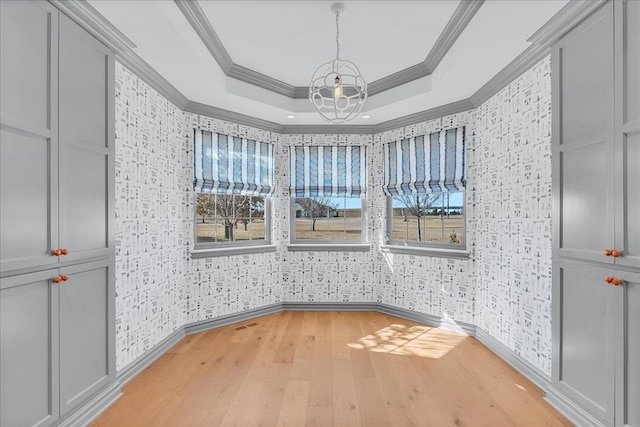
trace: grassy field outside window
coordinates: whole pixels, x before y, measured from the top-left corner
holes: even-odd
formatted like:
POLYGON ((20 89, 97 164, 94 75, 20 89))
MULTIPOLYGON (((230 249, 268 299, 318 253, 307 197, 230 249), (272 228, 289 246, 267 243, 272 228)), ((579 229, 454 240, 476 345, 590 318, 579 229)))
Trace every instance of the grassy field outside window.
POLYGON ((292 242, 301 241, 311 241, 315 243, 330 242, 360 243, 363 239, 362 234, 363 223, 362 206, 362 199, 358 197, 317 197, 313 198, 292 198, 292 214, 293 219, 292 242))
POLYGON ((464 248, 466 235, 465 223, 464 192, 434 194, 406 195, 389 197, 389 224, 390 230, 389 235, 390 243, 397 243, 430 246, 443 246, 464 248))

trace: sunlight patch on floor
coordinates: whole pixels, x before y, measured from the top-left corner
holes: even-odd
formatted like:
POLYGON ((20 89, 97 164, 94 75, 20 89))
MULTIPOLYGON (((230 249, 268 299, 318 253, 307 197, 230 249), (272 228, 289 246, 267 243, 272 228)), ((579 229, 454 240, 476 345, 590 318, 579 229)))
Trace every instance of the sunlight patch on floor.
POLYGON ((363 349, 374 352, 386 353, 399 355, 414 356, 437 359, 445 355, 468 337, 451 332, 427 326, 409 326, 402 324, 393 324, 363 337, 356 342, 348 344, 351 349, 363 349))

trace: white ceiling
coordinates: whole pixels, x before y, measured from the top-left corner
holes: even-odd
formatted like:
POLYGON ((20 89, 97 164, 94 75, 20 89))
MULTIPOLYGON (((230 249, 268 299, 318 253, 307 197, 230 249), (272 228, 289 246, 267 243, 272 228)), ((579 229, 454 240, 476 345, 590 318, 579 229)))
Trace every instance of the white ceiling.
MULTIPOLYGON (((135 52, 190 100, 283 124, 324 124, 307 99, 292 99, 226 76, 214 58, 173 1, 165 0, 89 0, 92 5, 138 46, 135 52), (293 112, 295 119, 285 118, 293 112)), ((357 118, 350 124, 374 124, 467 98, 471 95, 529 46, 527 39, 566 4, 568 0, 487 0, 431 75, 370 97, 362 112, 371 115, 370 119, 357 118)), ((330 9, 332 1, 220 1, 200 0, 199 4, 235 64, 246 67, 294 86, 307 86, 316 66, 335 58, 335 17, 330 9)), ((423 61, 459 4, 457 0, 438 1, 344 1, 344 11, 340 19, 341 57, 356 63, 368 83, 423 61)))

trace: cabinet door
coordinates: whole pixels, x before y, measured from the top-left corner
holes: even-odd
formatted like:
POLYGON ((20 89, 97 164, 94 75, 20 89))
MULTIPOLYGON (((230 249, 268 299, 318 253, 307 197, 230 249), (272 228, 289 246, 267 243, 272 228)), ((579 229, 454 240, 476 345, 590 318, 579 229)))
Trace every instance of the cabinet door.
POLYGON ((640 98, 640 2, 633 1, 614 2, 616 23, 616 96, 618 100, 616 116, 616 145, 615 149, 616 163, 615 171, 616 185, 616 248, 622 251, 622 256, 615 260, 616 264, 632 267, 640 268, 640 98))
POLYGON ((57 310, 58 302, 57 285, 53 284, 51 279, 57 275, 57 270, 49 270, 40 272, 0 279, 0 426, 46 426, 55 421, 59 415, 57 398, 58 382, 58 314, 57 310))
POLYGON ((617 307, 620 288, 604 282, 604 278, 612 274, 610 269, 591 265, 576 261, 559 260, 554 263, 554 367, 554 385, 566 396, 588 409, 590 413, 609 426, 614 423, 614 352, 616 319, 619 314, 617 307))
POLYGON ((115 320, 113 302, 115 298, 113 287, 113 268, 111 259, 97 262, 84 263, 60 269, 60 273, 70 277, 59 285, 60 315, 60 413, 64 414, 71 409, 81 403, 109 382, 115 377, 115 364, 114 334, 115 320))
POLYGON ((58 240, 57 173, 58 142, 57 131, 57 85, 51 82, 57 82, 57 40, 58 12, 47 2, 9 2, 1 1, 0 6, 0 198, 0 275, 5 275, 9 272, 59 262, 50 252, 58 240))
POLYGON ((554 219, 555 234, 554 245, 555 253, 562 256, 613 263, 613 259, 603 255, 603 250, 614 246, 614 200, 613 157, 614 87, 613 46, 613 6, 609 2, 562 39, 554 46, 553 53, 554 96, 553 100, 554 120, 553 124, 554 142, 554 219))
POLYGON ((114 195, 113 189, 114 89, 114 62, 112 53, 83 29, 62 15, 60 19, 59 60, 59 132, 60 144, 59 169, 60 188, 59 195, 60 231, 59 246, 70 251, 63 261, 108 257, 113 246, 111 239, 114 195))
POLYGON ((623 308, 619 311, 618 322, 615 332, 618 338, 616 348, 616 393, 619 397, 616 402, 616 424, 633 427, 640 427, 640 274, 622 271, 615 274, 624 281, 617 291, 620 302, 619 306, 623 308))

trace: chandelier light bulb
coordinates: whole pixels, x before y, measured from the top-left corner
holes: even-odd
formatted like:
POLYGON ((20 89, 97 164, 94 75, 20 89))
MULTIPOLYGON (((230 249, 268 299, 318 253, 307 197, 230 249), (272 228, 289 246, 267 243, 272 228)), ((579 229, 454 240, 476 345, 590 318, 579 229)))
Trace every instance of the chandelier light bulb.
POLYGON ((342 87, 340 83, 340 77, 338 76, 335 77, 334 86, 334 99, 337 99, 341 97, 343 93, 342 92, 342 87))

